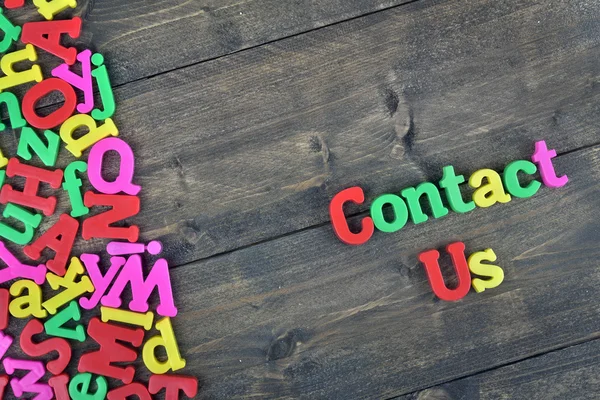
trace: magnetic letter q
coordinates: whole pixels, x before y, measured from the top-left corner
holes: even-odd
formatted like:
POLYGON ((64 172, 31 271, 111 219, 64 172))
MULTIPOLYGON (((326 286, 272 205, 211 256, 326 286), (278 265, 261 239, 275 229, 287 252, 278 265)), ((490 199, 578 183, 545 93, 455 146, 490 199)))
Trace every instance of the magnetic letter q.
POLYGON ((116 194, 122 192, 131 195, 137 195, 141 189, 141 187, 132 183, 134 172, 134 155, 130 146, 124 141, 118 138, 112 138, 104 139, 95 144, 90 151, 88 162, 88 176, 91 184, 99 191, 105 194, 116 194), (110 150, 118 151, 121 161, 118 175, 113 182, 107 182, 102 176, 103 156, 110 150))

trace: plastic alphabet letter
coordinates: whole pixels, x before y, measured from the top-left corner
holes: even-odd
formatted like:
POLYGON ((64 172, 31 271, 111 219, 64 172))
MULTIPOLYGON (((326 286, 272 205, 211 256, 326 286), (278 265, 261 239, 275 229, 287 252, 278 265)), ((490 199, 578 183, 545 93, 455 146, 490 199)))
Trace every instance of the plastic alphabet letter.
POLYGON ((458 213, 465 213, 473 210, 476 206, 473 201, 464 202, 459 186, 466 181, 463 175, 456 175, 454 168, 452 165, 443 167, 443 177, 439 183, 441 188, 445 190, 446 197, 452 210, 458 213))
POLYGON ((0 241, 0 258, 8 267, 0 271, 0 283, 3 283, 9 280, 17 278, 24 278, 32 280, 38 285, 42 285, 46 279, 46 266, 42 264, 35 267, 23 264, 7 249, 3 242, 0 241))
POLYGON ((89 277, 82 275, 78 283, 74 283, 77 276, 84 274, 84 269, 81 263, 77 257, 72 257, 70 265, 63 278, 51 273, 47 273, 47 280, 53 290, 57 290, 61 287, 66 289, 65 290, 46 301, 41 305, 51 314, 55 314, 60 307, 69 302, 77 298, 86 292, 90 293, 95 290, 89 277))
MULTIPOLYGON (((125 239, 131 242, 137 241, 139 236, 139 229, 137 226, 121 227, 115 227, 109 226, 119 221, 133 216, 140 212, 140 200, 138 197, 126 195, 109 195, 99 194, 89 191, 84 194, 84 203, 86 207, 103 206, 111 206, 112 209, 88 218, 83 223, 82 236, 85 241, 94 238, 125 239)), ((0 202, 2 200, 0 191, 0 202)))
POLYGON ((489 277, 492 279, 485 280, 477 278, 472 279, 472 286, 477 293, 480 293, 488 289, 494 288, 498 286, 503 282, 504 276, 504 272, 501 267, 495 265, 485 264, 481 261, 487 261, 496 262, 497 257, 492 249, 489 248, 482 251, 471 254, 468 259, 469 268, 472 274, 485 277, 489 277))
POLYGON ((151 255, 155 255, 159 254, 162 250, 162 244, 158 241, 154 240, 145 245, 142 243, 111 242, 107 246, 107 252, 111 255, 119 255, 140 254, 146 251, 151 255))
POLYGON ((64 10, 68 8, 76 8, 77 4, 76 0, 33 0, 34 5, 38 8, 38 12, 47 20, 53 20, 54 16, 64 10))
POLYGON ((536 180, 532 180, 526 187, 521 186, 518 177, 518 172, 522 171, 527 174, 531 175, 537 172, 537 168, 535 164, 525 160, 518 160, 512 162, 506 166, 503 175, 504 184, 508 192, 513 196, 520 198, 527 198, 532 196, 538 191, 541 186, 540 182, 536 180))
POLYGON ((353 202, 359 204, 364 203, 364 193, 361 187, 356 186, 344 190, 335 195, 331 201, 329 209, 331 221, 336 234, 341 241, 347 244, 354 245, 358 245, 366 243, 374 233, 374 225, 373 220, 369 217, 362 218, 362 229, 360 233, 354 233, 350 231, 344 212, 343 207, 346 202, 353 202))
POLYGON ((77 97, 73 88, 66 82, 61 79, 55 78, 50 78, 42 81, 34 86, 25 94, 22 104, 22 111, 23 115, 29 124, 40 129, 50 129, 59 126, 69 118, 74 112, 77 101, 77 97), (56 110, 45 116, 37 115, 36 106, 41 99, 54 91, 60 92, 64 98, 63 104, 56 110))
POLYGON ((79 301, 81 307, 89 310, 96 307, 120 269, 126 262, 125 258, 121 257, 111 257, 111 266, 104 276, 102 274, 98 264, 100 257, 94 254, 82 254, 80 258, 83 262, 90 278, 95 289, 90 299, 82 298, 79 301))
POLYGON ((114 321, 143 327, 146 330, 150 330, 152 327, 154 315, 151 311, 146 312, 145 314, 128 311, 115 308, 105 307, 103 306, 100 308, 101 312, 101 318, 102 322, 107 322, 114 321))
POLYGON ((74 161, 67 166, 64 171, 64 182, 62 186, 63 190, 67 191, 71 205, 72 210, 70 215, 75 218, 89 214, 89 208, 85 207, 83 200, 83 196, 80 189, 83 184, 81 180, 76 176, 76 172, 87 172, 87 164, 83 161, 74 161))
POLYGON ((76 340, 80 342, 84 342, 86 338, 85 331, 83 325, 79 324, 73 329, 65 328, 63 325, 69 321, 79 321, 81 317, 79 306, 78 306, 76 301, 71 301, 70 304, 44 323, 44 327, 47 334, 51 336, 61 337, 67 339, 76 340))
POLYGON ((86 114, 76 114, 63 123, 60 129, 60 136, 66 145, 66 149, 79 159, 82 155, 83 151, 102 139, 111 136, 118 136, 119 132, 111 118, 106 119, 101 126, 97 126, 96 121, 90 116, 86 114), (87 127, 88 133, 77 139, 72 138, 74 133, 79 127, 87 127))
POLYGON ((129 304, 130 310, 137 312, 145 312, 149 310, 148 299, 156 286, 158 289, 160 303, 157 308, 157 312, 159 315, 172 317, 177 315, 177 309, 174 304, 173 296, 169 273, 169 269, 166 259, 158 259, 145 280, 144 280, 141 256, 136 254, 129 257, 123 269, 115 281, 108 294, 102 298, 101 302, 103 306, 118 308, 122 305, 120 297, 129 282, 131 286, 133 300, 129 304))
POLYGON ((7 249, 3 242, 0 241, 0 258, 8 267, 0 271, 0 284, 16 278, 24 278, 32 280, 38 285, 42 285, 46 279, 46 266, 42 264, 35 267, 23 264, 7 249))
MULTIPOLYGON (((6 375, 2 375, 1 377, 0 375, 0 398, 2 399, 6 398, 4 396, 5 389, 8 384, 9 380, 7 376, 6 375)), ((60 400, 62 399, 57 399, 60 400)))
POLYGON ((107 69, 104 63, 104 58, 101 54, 97 53, 92 56, 91 61, 97 68, 94 69, 91 74, 96 80, 99 89, 100 95, 104 108, 104 111, 97 108, 94 109, 91 114, 94 119, 99 120, 110 118, 114 115, 116 106, 114 97, 107 69))
POLYGON ((117 342, 117 341, 130 343, 135 347, 141 346, 144 338, 144 331, 141 329, 131 329, 101 322, 98 318, 94 317, 90 321, 87 329, 88 333, 100 346, 99 350, 85 354, 79 359, 78 372, 89 372, 112 378, 119 379, 124 383, 128 384, 132 382, 135 371, 134 367, 130 365, 123 368, 110 363, 130 362, 136 361, 137 355, 136 351, 117 342))
POLYGON ((22 129, 17 151, 17 155, 27 161, 31 160, 33 156, 31 152, 32 149, 35 153, 46 166, 53 167, 55 164, 59 153, 60 137, 49 129, 44 132, 45 139, 48 144, 46 145, 32 128, 26 126, 22 129))
POLYGON ((540 174, 543 182, 547 187, 556 188, 564 186, 568 181, 568 177, 564 175, 560 177, 557 176, 551 160, 558 155, 554 149, 548 150, 546 142, 542 140, 535 143, 535 151, 532 157, 532 161, 538 164, 540 170, 540 174))
POLYGON ((51 71, 52 75, 63 80, 72 86, 81 90, 84 94, 84 102, 77 105, 77 111, 82 114, 86 114, 93 110, 94 102, 94 97, 91 70, 91 59, 92 55, 91 50, 87 49, 77 54, 77 59, 81 64, 82 72, 82 76, 72 72, 67 64, 62 64, 51 71))
MULTIPOLYGON (((2 92, 0 95, 0 103, 4 103, 6 105, 11 127, 14 129, 22 128, 22 127, 26 126, 26 121, 23 117, 21 111, 21 107, 18 99, 13 93, 9 92, 2 92)), ((5 124, 0 122, 0 131, 3 131, 7 128, 5 124)))
POLYGON ((34 5, 38 8, 38 13, 42 15, 46 20, 53 20, 54 16, 64 10, 68 8, 76 8, 77 4, 76 0, 33 0, 34 5))
POLYGON ((19 8, 24 6, 25 0, 5 0, 4 4, 5 8, 12 9, 19 8))
POLYGON ((33 62, 37 61, 38 57, 34 47, 29 44, 23 49, 15 51, 5 54, 0 60, 0 69, 4 74, 6 76, 0 78, 0 91, 1 91, 33 81, 40 82, 44 79, 39 65, 34 65, 28 70, 18 72, 14 70, 14 64, 27 60, 33 62))
POLYGON ((10 294, 8 289, 0 289, 0 330, 3 330, 7 328, 9 319, 9 313, 8 308, 9 310, 10 294))
POLYGON ((33 260, 38 260, 42 255, 42 251, 47 248, 52 249, 55 253, 54 259, 49 259, 46 263, 47 269, 60 276, 64 276, 66 269, 66 265, 74 243, 79 226, 79 222, 75 219, 66 214, 62 214, 57 222, 43 234, 33 243, 24 247, 23 251, 27 256, 33 260))
POLYGON ((67 374, 63 374, 51 377, 47 383, 52 387, 54 394, 56 400, 71 400, 69 396, 68 390, 67 386, 69 381, 69 378, 67 374))
POLYGON ((0 333, 0 359, 2 359, 12 344, 14 339, 10 336, 1 332, 0 333))
POLYGON ((41 182, 45 182, 55 189, 60 188, 63 176, 63 171, 59 169, 52 171, 45 170, 40 168, 21 163, 17 158, 11 158, 6 169, 6 173, 8 177, 20 176, 26 178, 23 192, 18 191, 13 189, 11 185, 5 184, 0 192, 0 202, 4 204, 9 203, 13 203, 41 210, 43 211, 44 215, 49 216, 53 214, 57 203, 56 197, 52 196, 45 198, 37 195, 38 190, 41 182))
POLYGON ((72 352, 69 344, 65 339, 53 338, 45 340, 38 343, 33 343, 33 336, 44 332, 44 327, 40 321, 32 318, 22 330, 20 338, 20 345, 24 353, 31 357, 40 357, 55 351, 58 353, 58 358, 50 361, 46 363, 46 369, 54 375, 60 375, 66 368, 71 359, 72 352))
POLYGON ((132 183, 134 172, 134 155, 130 146, 120 138, 110 137, 97 142, 90 151, 88 159, 88 175, 90 182, 95 189, 105 194, 117 194, 121 192, 135 196, 140 192, 141 187, 132 183), (121 161, 118 175, 113 182, 109 182, 104 179, 102 174, 103 161, 105 154, 110 151, 114 151, 118 153, 121 161))
POLYGON ((185 367, 186 361, 181 358, 173 330, 171 325, 170 318, 166 317, 156 323, 156 329, 160 331, 160 335, 150 338, 144 345, 142 353, 143 360, 147 368, 154 374, 163 374, 170 370, 176 371, 185 367), (161 363, 156 357, 155 350, 159 345, 165 348, 167 356, 167 361, 161 363))
POLYGON ((403 199, 396 195, 390 194, 384 194, 375 199, 372 204, 370 210, 375 227, 379 230, 385 232, 395 232, 403 228, 407 222, 409 215, 407 206, 403 199), (386 204, 390 204, 392 206, 394 217, 393 221, 389 222, 385 219, 383 212, 383 208, 386 204))
POLYGON ((464 254, 465 246, 463 242, 455 242, 447 246, 447 252, 450 253, 458 280, 458 286, 454 289, 448 289, 445 284, 440 268, 438 260, 440 255, 437 250, 430 250, 419 254, 418 258, 425 266, 431 288, 436 295, 441 299, 447 301, 456 301, 466 296, 469 291, 471 282, 471 278, 467 261, 464 254))
POLYGON ((10 381, 11 387, 16 397, 21 397, 25 392, 32 393, 39 393, 35 398, 37 400, 51 400, 52 396, 52 390, 49 385, 42 383, 38 383, 45 373, 44 367, 41 361, 36 361, 13 359, 8 357, 3 360, 4 368, 9 375, 13 375, 16 370, 25 370, 29 371, 23 378, 19 379, 13 377, 10 381))
POLYGON ((153 400, 148 392, 148 391, 142 384, 138 383, 132 383, 112 390, 108 393, 107 398, 109 400, 127 400, 131 396, 137 396, 139 400, 153 400))
POLYGON ((47 316, 47 312, 42 307, 42 294, 41 287, 35 284, 35 282, 28 280, 20 280, 13 283, 10 288, 10 294, 14 297, 9 306, 9 311, 12 316, 16 318, 23 319, 32 316, 39 318, 44 318, 47 316), (20 296, 24 289, 28 291, 27 295, 20 296))
POLYGON ((505 193, 501 177, 497 172, 491 169, 482 169, 474 172, 470 177, 468 182, 471 187, 476 189, 472 196, 473 200, 478 207, 485 208, 492 206, 497 202, 504 203, 511 201, 511 197, 509 194, 505 193), (482 186, 483 178, 487 179, 488 183, 482 186))
POLYGON ((197 378, 195 377, 178 375, 152 375, 150 378, 148 387, 150 394, 157 394, 161 389, 165 388, 165 400, 179 400, 179 390, 183 391, 188 398, 193 398, 197 395, 198 385, 197 378))
POLYGON ((402 190, 401 195, 406 199, 410 213, 411 219, 414 224, 418 224, 428 220, 428 216, 424 212, 420 200, 425 195, 434 218, 439 218, 447 215, 449 211, 443 204, 438 188, 432 182, 423 182, 414 187, 409 187, 402 190))
POLYGON ((75 39, 80 36, 82 21, 80 17, 75 17, 69 20, 30 22, 24 24, 22 29, 21 40, 24 43, 29 43, 54 55, 62 59, 69 65, 75 64, 77 53, 76 47, 66 48, 60 44, 61 34, 68 34, 71 38, 75 39))
MULTIPOLYGON (((14 42, 18 41, 21 33, 21 27, 13 25, 9 19, 5 16, 2 9, 0 9, 0 29, 3 33, 3 38, 0 42, 0 53, 6 53, 11 46, 14 42)), ((5 1, 5 7, 7 2, 5 1)))
POLYGON ((88 373, 81 373, 73 377, 69 385, 69 394, 73 400, 104 400, 108 389, 107 380, 102 376, 98 376, 95 380, 97 387, 96 391, 92 394, 89 393, 89 388, 92 378, 92 374, 88 373))
POLYGON ((20 245, 24 245, 30 242, 33 238, 36 229, 40 224, 42 217, 41 215, 32 213, 19 206, 10 203, 6 205, 2 215, 5 219, 14 218, 23 223, 25 229, 21 232, 3 222, 0 222, 0 235, 10 241, 20 245))

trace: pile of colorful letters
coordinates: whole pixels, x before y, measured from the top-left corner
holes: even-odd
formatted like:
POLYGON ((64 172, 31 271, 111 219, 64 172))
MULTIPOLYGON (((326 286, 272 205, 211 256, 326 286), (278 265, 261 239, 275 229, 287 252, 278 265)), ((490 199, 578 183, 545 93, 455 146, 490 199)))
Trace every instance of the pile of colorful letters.
MULTIPOLYGON (((0 105, 6 106, 10 126, 18 135, 17 155, 9 159, 0 154, 0 203, 5 205, 0 222, 0 258, 5 266, 0 271, 0 283, 9 283, 10 289, 0 289, 0 328, 3 332, 13 322, 30 319, 15 338, 0 331, 0 358, 5 372, 0 378, 0 398, 69 399, 125 399, 132 395, 144 400, 159 392, 170 400, 178 399, 180 395, 197 396, 197 378, 171 374, 186 365, 179 351, 170 318, 176 316, 167 260, 160 258, 150 263, 144 262, 163 251, 160 242, 138 243, 139 229, 119 222, 140 212, 140 186, 133 183, 134 155, 130 146, 118 137, 118 129, 111 118, 115 112, 115 102, 103 56, 88 49, 77 49, 64 44, 67 35, 74 39, 79 38, 82 25, 81 18, 58 19, 76 5, 76 0, 33 0, 33 4, 45 20, 25 23, 22 27, 12 23, 0 8, 0 70, 0 105), (106 248, 107 256, 83 254, 78 258, 71 255, 80 223, 82 219, 82 239, 111 239, 106 248), (50 217, 56 212, 58 191, 64 191, 70 202, 70 213, 64 213, 43 233, 36 234, 43 217, 50 217), (48 53, 62 62, 45 78, 37 61, 41 52, 48 53), (55 110, 42 116, 37 107, 44 97, 59 94, 65 99, 55 110), (151 374, 147 385, 133 382, 139 349, 144 363, 151 374), (119 155, 120 163, 116 179, 105 179, 107 152, 119 155), (68 153, 78 158, 63 169, 55 169, 60 146, 63 142, 68 153), (87 341, 92 349, 77 359, 72 354, 72 343, 87 341), (100 311, 84 328, 81 309, 100 311), (148 301, 153 291, 158 293, 157 315, 149 309, 148 301), (14 346, 21 346, 16 354, 25 354, 33 359, 16 359, 5 354, 14 346), (85 173, 93 189, 82 193, 85 173), (23 255, 14 253, 9 242, 23 247, 23 255), (131 295, 132 300, 122 308, 122 294, 131 295), (144 342, 145 333, 155 327, 158 332, 144 342), (41 291, 44 284, 51 295, 44 299, 41 291), (20 99, 15 93, 30 88, 20 99), (167 357, 156 357, 159 347, 167 357), (51 357, 45 365, 38 357, 51 357), (34 265, 44 258, 51 258, 44 264, 34 265), (42 196, 51 187, 54 195, 42 196), (69 371, 79 371, 70 377, 64 372, 69 371), (81 159, 87 152, 87 162, 81 159)), ((24 0, 4 0, 4 9, 25 7, 24 0)), ((9 129, 2 123, 0 130, 9 129)))

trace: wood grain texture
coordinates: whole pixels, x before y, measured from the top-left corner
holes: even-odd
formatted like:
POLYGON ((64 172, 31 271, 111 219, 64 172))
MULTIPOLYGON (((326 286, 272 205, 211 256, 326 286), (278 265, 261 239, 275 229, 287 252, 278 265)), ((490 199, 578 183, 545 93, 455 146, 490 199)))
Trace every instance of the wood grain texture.
MULTIPOLYGON (((599 305, 596 300, 600 289, 598 232, 600 221, 592 217, 600 207, 600 146, 558 157, 556 167, 571 178, 567 186, 554 190, 543 188, 535 197, 432 221, 391 234, 377 234, 368 244, 356 247, 344 245, 335 238, 330 227, 318 227, 224 255, 173 269, 172 276, 176 303, 180 312, 173 322, 181 351, 188 363, 185 372, 200 377, 202 387, 198 399, 236 399, 249 398, 274 399, 344 399, 391 398, 564 347, 600 337, 599 305), (419 252, 432 248, 441 248, 455 240, 465 241, 468 253, 492 247, 507 278, 498 288, 479 294, 472 293, 457 303, 438 301, 430 290, 422 265, 416 260, 419 252)), ((8 333, 17 335, 22 323, 12 323, 8 333)), ((76 354, 92 349, 93 345, 76 346, 76 354)), ((452 283, 449 264, 444 262, 444 271, 452 283)), ((144 382, 148 375, 140 366, 139 379, 144 382)))
MULTIPOLYGON (((132 144, 138 159, 137 182, 142 184, 143 213, 131 220, 145 229, 144 238, 162 240, 173 269, 172 281, 180 314, 173 322, 188 367, 184 372, 201 377, 201 399, 392 398, 560 348, 600 337, 598 255, 600 189, 599 104, 600 4, 582 1, 475 1, 459 3, 425 0, 119 87, 117 121, 124 138, 132 144), (533 198, 407 227, 396 234, 377 234, 366 246, 348 247, 336 239, 328 223, 327 206, 335 192, 357 183, 367 190, 367 203, 350 211, 361 213, 375 196, 427 180, 438 180, 443 166, 451 163, 464 175, 486 166, 501 170, 508 161, 529 157, 538 138, 565 154, 557 160, 557 169, 572 179, 566 187, 556 190, 543 189, 533 198), (435 300, 417 257, 418 252, 457 240, 465 241, 469 252, 493 247, 507 278, 499 288, 449 304, 435 300)), ((15 132, 0 137, 1 149, 15 149, 18 136, 15 132)), ((8 332, 17 338, 23 322, 13 323, 8 332)), ((75 356, 94 347, 88 343, 75 347, 75 356)), ((77 253, 101 243, 77 247, 77 253)), ((140 367, 139 380, 148 379, 140 367)), ((71 161, 65 152, 60 163, 71 161)))
POLYGON ((399 397, 394 400, 456 400, 463 399, 468 400, 537 399, 557 400, 567 398, 576 399, 596 399, 600 390, 600 369, 599 365, 600 343, 598 339, 584 344, 578 345, 546 354, 491 371, 465 378, 409 395, 399 397))
POLYGON ((365 246, 351 247, 339 243, 328 227, 318 228, 174 270, 175 294, 182 311, 175 323, 193 372, 202 376, 205 383, 201 398, 308 398, 345 399, 388 398, 422 388, 600 336, 598 296, 599 281, 598 268, 600 221, 591 217, 600 208, 600 146, 560 157, 556 167, 570 176, 570 185, 558 190, 543 189, 536 197, 462 215, 455 215, 390 234, 379 234, 365 246), (465 242, 468 253, 492 247, 507 276, 502 286, 479 295, 472 293, 457 304, 437 301, 427 283, 423 267, 417 260, 417 253, 432 248, 440 248, 457 239, 465 242))
MULTIPOLYGON (((365 188, 368 204, 375 196, 429 180, 439 179, 443 165, 452 164, 465 175, 485 166, 500 169, 509 161, 530 156, 534 140, 544 139, 561 153, 598 143, 600 91, 598 58, 600 53, 599 4, 582 2, 504 2, 480 0, 460 7, 444 2, 423 1, 399 7, 124 86, 117 89, 118 110, 115 119, 124 138, 133 145, 137 158, 137 179, 142 185, 143 212, 131 222, 143 225, 146 239, 161 239, 174 266, 328 222, 328 203, 337 191, 356 184, 365 188)), ((15 148, 18 134, 6 135, 6 148, 15 148)), ((64 151, 63 163, 73 160, 64 151)))
POLYGON ((460 173, 468 174, 482 167, 501 169, 510 161, 531 156, 534 140, 544 139, 561 153, 598 143, 600 91, 598 58, 600 54, 599 4, 591 2, 509 2, 481 0, 460 6, 444 2, 418 2, 149 79, 118 88, 117 124, 137 154, 137 179, 142 185, 143 211, 136 220, 146 229, 146 238, 157 238, 165 242, 169 259, 178 265, 327 222, 329 201, 337 191, 356 184, 365 188, 368 203, 351 211, 363 211, 375 196, 439 177, 443 166, 453 164, 460 173))
POLYGON ((175 0, 148 2, 125 2, 118 0, 93 2, 86 17, 86 29, 92 36, 95 47, 113 61, 111 72, 116 83, 121 84, 210 59, 352 18, 405 3, 411 0, 302 0, 290 1, 268 0, 205 0, 201 1, 175 0))
MULTIPOLYGON (((69 9, 57 15, 56 20, 77 16, 83 19, 82 35, 76 41, 64 36, 64 42, 82 49, 89 48, 105 55, 113 86, 117 86, 218 57, 366 14, 403 4, 412 0, 298 0, 291 2, 283 2, 276 0, 213 0, 193 1, 187 0, 131 1, 110 0, 106 1, 78 0, 76 10, 69 9)), ((31 3, 22 8, 6 11, 7 18, 20 26, 26 22, 43 20, 31 3)), ((43 67, 44 76, 50 76, 51 69, 58 65, 60 60, 40 50, 40 63, 43 67)), ((38 104, 43 107, 62 102, 61 96, 49 95, 38 104)), ((26 85, 16 91, 22 95, 30 85, 26 85)))

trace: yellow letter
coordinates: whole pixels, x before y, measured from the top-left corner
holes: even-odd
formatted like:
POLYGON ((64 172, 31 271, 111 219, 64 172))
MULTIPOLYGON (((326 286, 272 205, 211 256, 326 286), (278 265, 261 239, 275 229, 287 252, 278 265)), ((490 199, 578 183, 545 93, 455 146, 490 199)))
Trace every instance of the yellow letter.
POLYGON ((64 10, 69 7, 74 9, 77 5, 76 0, 33 0, 34 5, 38 8, 38 12, 47 20, 53 20, 54 15, 64 10))
POLYGON ((16 298, 11 301, 9 308, 10 314, 16 318, 22 319, 32 316, 39 318, 44 318, 48 315, 41 305, 42 301, 42 292, 41 287, 34 282, 29 280, 20 280, 13 283, 10 289, 10 295, 16 298), (16 297, 20 296, 24 289, 28 289, 28 293, 26 296, 16 297))
POLYGON ((161 335, 150 338, 144 346, 142 352, 143 360, 147 368, 154 374, 163 374, 171 369, 175 371, 185 367, 186 363, 184 359, 181 358, 169 317, 165 317, 155 324, 156 328, 160 331, 161 335), (167 356, 167 361, 161 362, 156 358, 155 349, 159 346, 165 347, 167 356))
MULTIPOLYGON (((0 168, 4 168, 8 163, 9 160, 5 157, 4 156, 2 150, 0 150, 0 168)), ((1 183, 0 185, 1 187, 1 183)))
POLYGON ((16 72, 13 67, 15 63, 27 60, 34 62, 38 59, 37 54, 33 45, 27 44, 24 49, 5 54, 0 61, 0 68, 6 76, 0 78, 0 91, 29 82, 35 81, 39 83, 43 80, 43 77, 41 69, 39 65, 34 65, 28 70, 20 72, 16 72))
POLYGON ((104 124, 98 127, 95 120, 90 116, 86 114, 78 114, 71 117, 63 123, 60 129, 60 137, 66 144, 67 150, 73 154, 77 158, 81 157, 83 151, 105 137, 112 136, 118 136, 118 130, 112 119, 109 118, 104 121, 104 124), (85 126, 89 131, 78 139, 74 139, 73 135, 76 130, 85 126))
POLYGON ((130 324, 144 327, 145 330, 150 330, 152 326, 154 315, 150 310, 146 313, 138 313, 130 311, 107 307, 101 305, 101 318, 102 322, 115 321, 130 324))
POLYGON ((46 273, 46 280, 55 291, 61 287, 65 288, 65 290, 46 301, 41 305, 51 314, 56 314, 57 310, 65 304, 87 292, 93 292, 94 288, 90 280, 87 276, 82 276, 79 282, 75 283, 77 276, 82 274, 85 272, 81 263, 77 257, 72 257, 71 262, 64 277, 58 276, 52 273, 46 273))
POLYGON ((499 286, 503 281, 504 277, 504 273, 502 268, 498 266, 489 264, 482 264, 483 260, 494 262, 496 261, 497 257, 492 249, 488 248, 483 251, 477 252, 469 256, 468 260, 469 270, 473 274, 485 277, 489 277, 492 279, 484 280, 476 278, 472 279, 472 286, 477 293, 499 286))
POLYGON ((491 206, 497 202, 506 203, 511 200, 511 196, 505 193, 501 177, 496 171, 489 169, 481 169, 472 174, 469 179, 469 185, 473 188, 477 189, 473 194, 472 198, 478 207, 486 208, 491 206), (488 184, 481 186, 484 178, 487 178, 488 184))

